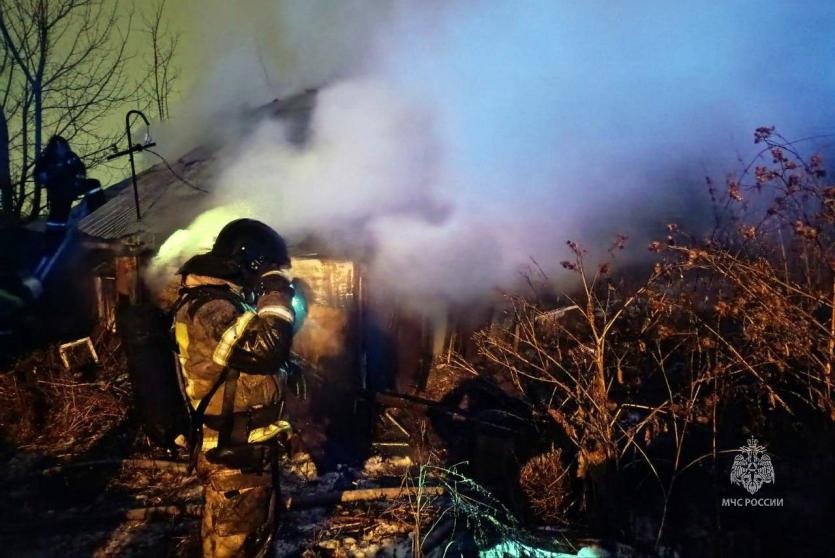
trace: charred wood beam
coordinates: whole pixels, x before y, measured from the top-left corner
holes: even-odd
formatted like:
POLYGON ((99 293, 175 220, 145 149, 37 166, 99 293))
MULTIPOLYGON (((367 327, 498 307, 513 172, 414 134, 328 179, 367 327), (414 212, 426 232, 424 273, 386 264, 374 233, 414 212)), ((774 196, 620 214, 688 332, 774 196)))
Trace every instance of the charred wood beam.
POLYGON ((513 435, 518 430, 463 413, 459 410, 447 407, 439 402, 425 399, 407 394, 398 394, 387 392, 374 393, 374 401, 384 407, 402 408, 430 418, 437 417, 443 417, 463 425, 474 426, 491 433, 504 436, 513 435))
POLYGON ((302 494, 294 496, 289 496, 284 499, 285 507, 291 510, 333 505, 343 503, 380 500, 393 500, 406 497, 427 496, 439 496, 444 494, 444 487, 434 486, 427 487, 404 487, 360 489, 314 494, 302 494))

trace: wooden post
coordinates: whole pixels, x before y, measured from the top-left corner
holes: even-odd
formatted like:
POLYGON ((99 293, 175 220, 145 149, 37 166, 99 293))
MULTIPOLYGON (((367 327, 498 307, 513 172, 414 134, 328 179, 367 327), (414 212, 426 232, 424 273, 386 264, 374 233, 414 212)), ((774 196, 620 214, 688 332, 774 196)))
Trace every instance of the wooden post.
POLYGON ((121 301, 127 300, 132 304, 138 304, 140 297, 139 259, 135 256, 119 256, 115 258, 116 278, 116 290, 117 298, 121 301))
POLYGON ((96 297, 97 318, 101 327, 113 331, 115 330, 115 307, 117 302, 117 298, 115 288, 115 278, 101 275, 97 275, 94 279, 94 286, 96 297))

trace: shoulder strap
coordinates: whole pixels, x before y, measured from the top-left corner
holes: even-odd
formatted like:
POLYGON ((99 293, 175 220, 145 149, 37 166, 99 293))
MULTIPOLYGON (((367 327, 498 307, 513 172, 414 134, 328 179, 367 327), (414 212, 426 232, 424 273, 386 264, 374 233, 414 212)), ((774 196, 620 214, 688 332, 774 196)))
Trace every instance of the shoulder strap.
POLYGON ((237 384, 239 376, 239 371, 232 369, 226 369, 230 371, 225 378, 224 392, 221 413, 221 427, 218 433, 218 447, 223 448, 233 445, 245 444, 248 440, 241 440, 240 432, 234 432, 235 419, 234 412, 234 403, 237 390, 237 384))
MULTIPOLYGON (((237 377, 237 373, 231 374, 229 368, 224 368, 218 378, 209 391, 194 410, 195 418, 199 418, 199 422, 202 426, 203 417, 208 406, 211 400, 217 392, 221 385, 225 384, 228 380, 229 377, 233 376, 237 377)), ((226 397, 224 394, 224 407, 226 397)))
MULTIPOLYGON (((202 448, 203 436, 203 420, 207 407, 211 400, 217 392, 221 385, 225 384, 230 374, 230 368, 224 368, 218 378, 205 397, 201 399, 197 407, 193 410, 192 419, 191 453, 189 465, 189 475, 196 465, 198 454, 202 448)), ((224 393, 224 408, 226 398, 224 393)), ((236 381, 237 383, 237 374, 235 374, 236 381)))

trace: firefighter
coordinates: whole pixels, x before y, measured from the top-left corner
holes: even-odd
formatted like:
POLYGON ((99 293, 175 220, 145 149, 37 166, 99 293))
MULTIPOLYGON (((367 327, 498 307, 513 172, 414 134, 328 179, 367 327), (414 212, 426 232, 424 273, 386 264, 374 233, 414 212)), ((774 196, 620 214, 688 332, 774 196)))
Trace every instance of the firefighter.
POLYGON ((293 289, 285 274, 290 265, 286 245, 280 235, 262 222, 241 218, 226 225, 219 234, 211 251, 191 258, 181 267, 182 287, 174 324, 186 394, 195 408, 206 397, 203 433, 196 464, 198 477, 203 485, 205 499, 201 532, 204 557, 260 556, 268 550, 274 529, 278 503, 277 467, 279 439, 288 434, 289 424, 282 420, 283 395, 287 381, 287 364, 296 318, 292 305, 293 289))
POLYGON ((67 225, 73 201, 83 195, 89 213, 104 204, 104 194, 99 181, 87 178, 85 165, 71 149, 67 140, 56 134, 49 141, 35 165, 34 180, 47 191, 47 198, 50 211, 47 222, 47 231, 54 236, 62 236, 67 225))

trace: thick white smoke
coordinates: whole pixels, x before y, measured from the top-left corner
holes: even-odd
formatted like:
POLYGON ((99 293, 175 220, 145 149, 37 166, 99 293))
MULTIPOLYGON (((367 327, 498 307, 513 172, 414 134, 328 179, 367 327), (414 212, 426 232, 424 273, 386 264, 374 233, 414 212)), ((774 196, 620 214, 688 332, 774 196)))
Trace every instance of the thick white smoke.
MULTIPOLYGON (((292 146, 281 124, 266 122, 237 144, 215 186, 218 203, 246 201, 254 214, 294 238, 310 233, 371 247, 371 271, 377 282, 412 300, 438 299, 464 301, 517 281, 519 268, 533 258, 547 266, 565 257, 564 241, 573 238, 593 245, 620 232, 640 238, 653 226, 680 219, 699 222, 699 188, 706 173, 720 179, 751 152, 754 127, 776 124, 790 137, 833 131, 835 80, 835 5, 829 2, 712 1, 687 3, 650 0, 632 2, 532 0, 525 1, 463 0, 456 2, 404 2, 379 17, 379 26, 366 24, 379 14, 361 10, 362 1, 341 12, 346 28, 360 30, 354 48, 310 58, 298 55, 299 70, 310 74, 309 64, 342 60, 318 98, 307 146, 292 146)), ((313 40, 323 28, 304 28, 308 12, 293 19, 295 36, 313 40)))

